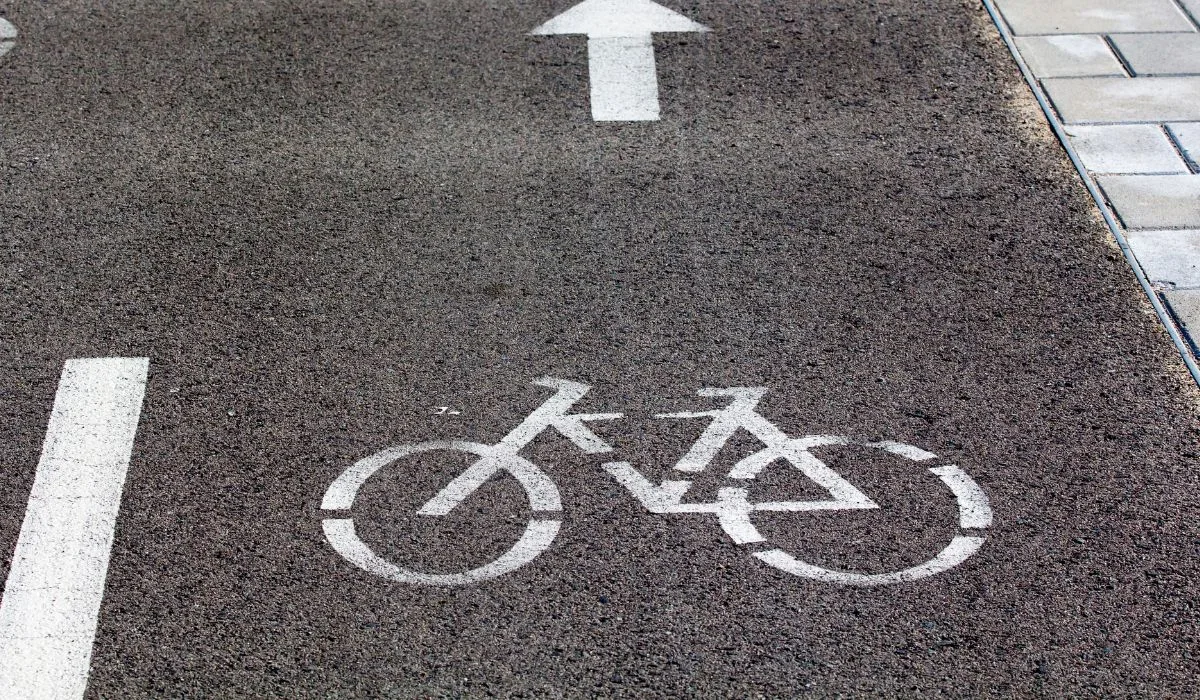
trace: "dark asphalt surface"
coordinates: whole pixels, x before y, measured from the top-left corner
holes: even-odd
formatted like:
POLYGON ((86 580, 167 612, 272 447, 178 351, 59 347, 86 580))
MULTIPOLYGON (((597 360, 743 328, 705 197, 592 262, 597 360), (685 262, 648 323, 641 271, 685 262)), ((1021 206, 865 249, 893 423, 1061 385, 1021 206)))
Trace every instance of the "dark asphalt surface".
MULTIPOLYGON (((88 697, 325 698, 457 696, 1188 697, 1196 693, 1200 547, 1196 391, 978 3, 967 0, 669 3, 713 32, 655 37, 664 118, 656 124, 594 124, 589 115, 585 39, 525 35, 572 2, 185 1, 13 2, 0 7, 22 36, 0 65, 0 541, 7 572, 63 361, 75 357, 150 356, 151 371, 96 640, 88 697), (724 535, 711 515, 651 515, 599 467, 616 458, 663 480, 704 424, 651 419, 655 412, 713 409, 697 388, 768 386, 760 412, 792 436, 824 433, 913 443, 963 467, 988 493, 996 517, 983 550, 955 569, 915 582, 862 590, 795 577, 760 563, 724 535), (394 583, 351 566, 324 541, 320 500, 329 483, 352 463, 391 445, 455 439, 494 443, 551 394, 530 381, 544 374, 593 385, 577 410, 626 412, 626 420, 591 424, 616 450, 590 456, 550 431, 521 453, 550 473, 563 497, 562 533, 548 551, 517 572, 472 587, 434 588, 394 583)), ((776 514, 756 520, 768 538, 809 562, 871 574, 925 562, 958 531, 953 499, 929 474, 862 449, 819 454, 884 508, 875 511, 776 514)), ((514 543, 530 513, 516 482, 499 477, 444 520, 413 513, 468 462, 439 454, 402 462, 364 486, 354 513, 362 537, 389 560, 425 571, 455 572, 487 562, 514 543)), ((698 481, 688 499, 712 500, 730 463, 759 446, 745 434, 698 481)), ((778 465, 754 486, 757 500, 794 499, 812 485, 778 465)))

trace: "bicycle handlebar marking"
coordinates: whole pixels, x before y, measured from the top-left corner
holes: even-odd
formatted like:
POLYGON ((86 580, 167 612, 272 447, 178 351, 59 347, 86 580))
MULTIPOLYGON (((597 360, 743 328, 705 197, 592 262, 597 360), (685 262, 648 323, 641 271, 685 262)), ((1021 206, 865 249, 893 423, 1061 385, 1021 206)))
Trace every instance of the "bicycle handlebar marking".
MULTIPOLYGON (((558 489, 547 473, 517 453, 550 427, 588 454, 608 453, 613 448, 588 428, 585 422, 621 419, 622 413, 571 414, 567 413, 591 388, 587 385, 543 376, 533 383, 557 392, 494 445, 463 441, 438 441, 389 448, 355 463, 328 487, 321 504, 323 511, 350 511, 361 486, 379 470, 409 456, 434 451, 458 451, 480 457, 416 511, 421 516, 444 517, 499 472, 507 472, 523 486, 534 515, 517 544, 491 563, 462 573, 446 574, 421 573, 399 567, 377 556, 357 535, 352 518, 326 518, 322 524, 327 539, 338 553, 363 570, 398 582, 446 586, 475 583, 511 572, 534 560, 554 542, 562 521, 544 516, 563 510, 558 489)), ((879 509, 878 505, 810 452, 818 447, 843 447, 855 444, 845 437, 818 435, 791 438, 755 410, 767 388, 700 388, 699 397, 733 399, 726 407, 708 411, 656 414, 659 419, 710 419, 707 428, 673 468, 684 473, 703 472, 738 430, 746 430, 765 446, 734 464, 727 477, 744 483, 754 480, 768 465, 783 459, 829 493, 829 500, 750 503, 746 486, 720 488, 715 503, 684 503, 691 481, 670 479, 654 485, 628 462, 608 462, 601 466, 649 512, 664 515, 697 513, 715 515, 720 527, 737 545, 766 542, 751 520, 752 513, 879 509)), ((870 574, 836 571, 802 562, 780 549, 751 553, 758 560, 791 575, 844 585, 871 586, 908 582, 940 573, 960 564, 981 548, 986 538, 977 534, 959 534, 932 560, 897 572, 870 574)), ((928 468, 953 493, 959 508, 959 526, 967 531, 990 528, 993 515, 985 492, 956 464, 928 468)), ((934 460, 937 455, 909 444, 886 441, 860 444, 917 463, 934 460)))

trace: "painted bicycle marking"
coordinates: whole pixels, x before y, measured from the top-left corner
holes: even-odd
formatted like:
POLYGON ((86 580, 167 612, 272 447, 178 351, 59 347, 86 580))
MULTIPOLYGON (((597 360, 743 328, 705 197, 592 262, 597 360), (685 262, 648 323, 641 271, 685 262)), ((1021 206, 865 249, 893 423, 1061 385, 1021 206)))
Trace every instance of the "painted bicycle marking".
MULTIPOLYGON (((602 467, 649 512, 662 515, 711 514, 733 542, 742 546, 767 542, 751 520, 756 512, 790 512, 879 509, 874 501, 814 455, 812 449, 858 446, 880 450, 914 463, 928 463, 937 456, 918 447, 898 442, 857 443, 840 436, 812 435, 792 438, 756 411, 767 388, 703 388, 697 393, 702 398, 730 400, 725 407, 706 411, 657 414, 656 419, 707 419, 710 423, 673 469, 688 474, 702 473, 731 438, 744 429, 764 445, 732 466, 727 478, 744 485, 722 488, 714 502, 683 502, 692 480, 667 480, 654 485, 629 462, 607 462, 602 467), (770 464, 784 460, 830 494, 826 500, 749 502, 747 486, 770 464)), ((587 454, 611 453, 612 447, 585 425, 589 422, 619 420, 623 413, 569 414, 570 409, 591 389, 588 385, 544 376, 533 383, 557 392, 494 445, 463 441, 439 441, 391 447, 355 463, 329 486, 320 505, 326 511, 350 511, 361 486, 380 470, 408 457, 434 451, 453 451, 476 455, 478 459, 416 511, 420 516, 445 517, 486 482, 505 471, 523 486, 533 514, 521 538, 503 555, 483 566, 456 574, 433 574, 409 570, 380 558, 357 536, 352 517, 325 518, 322 525, 327 539, 336 551, 361 569, 398 582, 442 586, 471 584, 507 574, 534 560, 554 542, 561 524, 562 501, 556 485, 542 469, 518 453, 546 429, 552 428, 587 454)), ((802 562, 779 547, 750 554, 759 561, 793 575, 837 584, 867 586, 901 583, 931 576, 959 565, 980 549, 986 538, 979 532, 991 526, 992 513, 986 494, 974 480, 956 464, 927 468, 956 497, 961 531, 937 556, 922 564, 899 571, 871 574, 833 570, 802 562)))

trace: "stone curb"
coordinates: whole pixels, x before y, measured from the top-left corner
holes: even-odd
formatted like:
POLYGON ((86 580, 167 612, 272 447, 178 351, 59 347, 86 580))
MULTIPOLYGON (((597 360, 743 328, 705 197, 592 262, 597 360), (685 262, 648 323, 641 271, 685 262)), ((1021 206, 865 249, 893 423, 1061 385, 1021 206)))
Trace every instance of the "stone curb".
POLYGON ((1172 72, 1200 65, 1200 0, 1063 0, 1050 4, 1037 0, 982 0, 1049 122, 1089 190, 1155 310, 1199 386, 1200 370, 1197 365, 1200 329, 1200 245, 1200 73, 1172 72))

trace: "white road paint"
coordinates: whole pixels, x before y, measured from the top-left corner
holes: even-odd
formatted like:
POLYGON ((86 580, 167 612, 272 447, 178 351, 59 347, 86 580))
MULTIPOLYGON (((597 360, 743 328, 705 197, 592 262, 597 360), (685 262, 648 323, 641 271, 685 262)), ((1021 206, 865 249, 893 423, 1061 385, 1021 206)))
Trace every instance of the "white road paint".
POLYGON ((452 586, 465 585, 500 576, 515 570, 533 560, 553 542, 561 525, 559 520, 532 520, 523 535, 513 548, 499 558, 484 566, 463 573, 453 574, 433 574, 414 572, 397 566, 377 556, 357 537, 352 519, 324 519, 323 530, 330 544, 345 558, 366 571, 397 582, 439 586, 452 586))
POLYGON ((845 438, 829 436, 807 436, 793 440, 772 423, 756 412, 756 407, 766 392, 765 388, 700 389, 697 395, 708 398, 733 398, 727 407, 708 411, 658 414, 655 418, 684 419, 710 418, 710 422, 697 441, 675 466, 676 471, 702 472, 731 437, 740 429, 744 429, 762 442, 766 447, 740 460, 729 472, 730 479, 752 480, 770 464, 781 459, 788 461, 815 483, 827 490, 832 497, 831 501, 806 502, 796 510, 869 509, 878 507, 872 500, 814 456, 809 450, 822 446, 847 444, 845 438))
POLYGON ((825 569, 798 561, 784 551, 777 549, 752 554, 758 559, 778 569, 794 575, 842 585, 873 586, 910 582, 945 571, 962 563, 979 550, 985 541, 984 537, 959 535, 953 538, 950 544, 934 558, 918 566, 896 572, 880 574, 863 574, 825 569))
MULTIPOLYGON (((585 422, 621 419, 620 413, 572 414, 567 413, 590 389, 588 385, 547 377, 533 381, 537 385, 553 389, 556 393, 493 446, 464 441, 438 441, 389 448, 357 462, 339 476, 327 489, 320 506, 325 510, 350 510, 361 486, 378 471, 403 457, 439 450, 464 452, 480 458, 437 493, 417 511, 419 515, 438 517, 445 516, 499 472, 508 472, 521 484, 535 513, 562 511, 560 495, 553 481, 538 467, 517 453, 547 428, 553 428, 587 454, 609 452, 613 448, 588 428, 585 422)), ((471 584, 506 574, 533 560, 554 541, 560 525, 559 520, 533 518, 520 540, 505 554, 485 566, 457 574, 428 574, 411 571, 394 565, 378 557, 357 536, 352 520, 348 518, 330 518, 323 521, 323 529, 331 545, 348 560, 366 571, 400 582, 444 586, 471 584)))
POLYGON ((679 506, 681 500, 688 490, 692 482, 685 480, 668 480, 657 485, 647 479, 628 462, 610 462, 601 466, 633 495, 649 512, 659 514, 676 512, 672 509, 679 506))
POLYGON ((543 471, 514 452, 507 452, 495 446, 463 441, 443 441, 401 446, 389 448, 357 462, 339 476, 326 491, 321 507, 326 510, 350 510, 360 487, 379 470, 404 457, 434 451, 454 451, 477 455, 481 458, 444 488, 418 511, 421 515, 444 516, 464 499, 497 473, 507 471, 516 478, 526 491, 532 509, 536 511, 561 511, 561 502, 557 488, 543 471))
POLYGON ((936 458, 936 454, 927 451, 908 444, 900 443, 892 441, 880 441, 882 442, 866 443, 866 447, 881 449, 901 457, 914 461, 926 461, 930 459, 936 458))
POLYGON ((506 471, 515 477, 527 493, 532 511, 561 511, 561 501, 556 487, 551 479, 534 464, 514 453, 509 453, 491 446, 484 446, 485 452, 481 454, 481 458, 448 484, 416 512, 421 516, 446 516, 459 504, 500 471, 506 471))
POLYGON ((766 541, 750 520, 750 515, 758 506, 749 502, 747 489, 741 488, 722 488, 718 493, 718 503, 720 507, 717 513, 721 527, 731 538, 735 544, 752 544, 766 541))
POLYGON ((569 415, 565 413, 591 389, 588 385, 543 376, 532 383, 536 385, 556 390, 556 394, 535 410, 499 442, 499 446, 504 446, 514 453, 528 444, 542 431, 551 427, 589 454, 610 452, 613 448, 585 426, 584 422, 614 420, 624 417, 622 413, 576 414, 569 415))
MULTIPOLYGON (((691 481, 665 481, 659 485, 653 484, 627 462, 604 463, 603 468, 628 490, 649 512, 662 514, 709 513, 716 515, 723 531, 737 544, 755 544, 767 541, 750 520, 753 512, 800 512, 818 510, 853 509, 835 501, 813 502, 749 502, 747 489, 731 487, 719 489, 717 501, 709 503, 683 503, 682 499, 691 485, 691 481)), ((753 554, 759 560, 794 575, 840 584, 865 586, 901 583, 933 575, 962 563, 981 547, 986 538, 975 535, 959 535, 935 558, 925 563, 902 571, 882 574, 863 574, 830 570, 802 562, 779 549, 753 554)), ((960 512, 960 527, 967 529, 982 529, 991 526, 992 514, 987 497, 975 481, 955 464, 928 469, 953 492, 960 512)), ((933 459, 936 455, 911 445, 892 442, 863 444, 917 462, 933 459)), ((817 446, 851 445, 850 439, 827 436, 809 436, 799 439, 817 446)))
POLYGON ((8 21, 0 16, 0 56, 2 56, 12 49, 15 45, 15 41, 18 35, 17 29, 8 21))
MULTIPOLYGON (((627 462, 609 462, 602 466, 650 512, 663 514, 706 513, 716 515, 723 531, 737 544, 754 544, 766 541, 750 519, 754 512, 791 512, 878 508, 876 504, 809 452, 815 448, 853 445, 848 437, 816 435, 792 439, 755 410, 767 390, 763 388, 700 389, 699 396, 712 398, 729 397, 733 401, 724 408, 707 411, 657 414, 657 419, 710 419, 710 423, 690 449, 674 467, 676 471, 695 473, 704 471, 737 431, 744 429, 767 446, 734 464, 727 477, 735 480, 754 480, 770 463, 782 459, 790 462, 816 483, 828 489, 835 499, 826 501, 749 502, 747 488, 729 487, 720 489, 715 503, 683 503, 692 482, 672 479, 655 485, 627 462)), ((864 574, 835 571, 804 563, 779 549, 753 554, 762 561, 794 575, 848 585, 881 585, 915 580, 954 567, 972 555, 984 543, 984 537, 959 535, 935 559, 903 571, 883 574, 864 574)), ((974 480, 955 464, 928 469, 952 491, 960 511, 960 528, 980 529, 989 527, 993 518, 986 495, 974 480)), ((928 462, 938 455, 911 445, 890 440, 862 444, 913 462, 928 462)))
POLYGON ((595 121, 657 121, 660 117, 658 86, 652 34, 664 32, 706 32, 707 28, 675 12, 648 0, 586 0, 530 32, 535 35, 585 34, 588 38, 589 77, 592 115, 595 121))
POLYGON ((956 465, 949 465, 929 470, 940 477, 956 496, 960 512, 960 527, 967 529, 982 529, 990 527, 992 523, 992 511, 987 496, 975 481, 956 465))
POLYGON ((66 700, 84 695, 119 507, 141 409, 148 368, 147 358, 70 359, 64 367, 0 607, 0 698, 66 700))
POLYGON ((655 55, 652 36, 648 34, 642 36, 622 37, 588 37, 589 78, 591 110, 594 121, 656 121, 660 119, 660 108, 655 55))
MULTIPOLYGON (((569 414, 569 410, 591 389, 587 385, 546 377, 534 382, 557 392, 494 445, 462 441, 430 442, 389 448, 357 462, 339 476, 327 490, 321 505, 324 510, 350 510, 361 486, 379 470, 404 457, 440 450, 470 453, 479 458, 418 509, 418 515, 444 517, 499 472, 508 472, 524 487, 534 516, 520 540, 505 555, 482 567, 456 574, 431 574, 407 570, 382 559, 357 537, 351 518, 327 518, 322 524, 329 543, 346 559, 368 572, 399 582, 443 586, 471 584, 508 573, 530 562, 551 545, 560 527, 560 520, 538 517, 537 513, 559 513, 563 506, 556 486, 546 473, 517 453, 544 431, 552 427, 587 454, 607 453, 613 448, 584 424, 591 421, 619 419, 621 413, 569 414)), ((753 513, 875 509, 880 507, 813 454, 812 449, 858 446, 885 451, 906 461, 920 463, 936 459, 938 455, 912 445, 893 441, 858 443, 842 436, 814 435, 792 438, 756 411, 767 389, 739 387, 699 389, 700 397, 731 399, 725 407, 706 411, 657 414, 658 419, 708 419, 708 425, 673 470, 692 474, 704 471, 738 430, 746 430, 765 446, 734 464, 727 477, 743 484, 752 481, 772 463, 785 460, 831 494, 830 500, 751 502, 746 486, 723 487, 713 503, 683 501, 693 482, 687 480, 650 481, 629 462, 606 462, 602 467, 651 513, 660 514, 705 513, 715 515, 722 530, 738 545, 767 542, 751 520, 753 513)), ((962 563, 979 549, 986 539, 978 534, 956 535, 945 549, 928 562, 901 571, 875 574, 836 571, 802 562, 779 548, 753 554, 757 559, 790 574, 831 583, 865 586, 901 583, 933 575, 962 563)), ((986 495, 976 482, 957 465, 928 468, 956 497, 961 528, 976 530, 990 527, 993 517, 986 495)))

